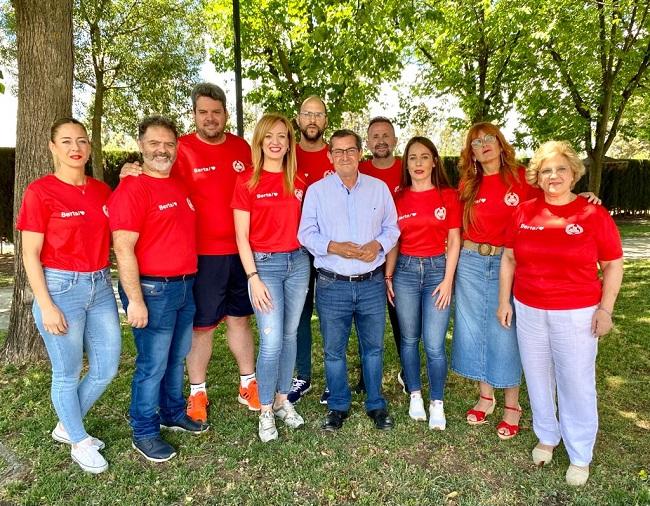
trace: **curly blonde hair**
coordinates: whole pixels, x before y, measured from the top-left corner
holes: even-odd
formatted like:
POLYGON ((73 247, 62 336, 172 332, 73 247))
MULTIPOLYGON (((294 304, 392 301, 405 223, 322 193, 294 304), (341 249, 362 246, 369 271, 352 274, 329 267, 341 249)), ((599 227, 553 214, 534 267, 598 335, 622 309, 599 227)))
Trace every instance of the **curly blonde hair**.
POLYGON ((539 146, 530 161, 525 173, 526 181, 532 186, 539 187, 538 182, 539 172, 544 161, 556 155, 560 155, 567 159, 573 175, 573 180, 571 184, 571 190, 575 185, 586 172, 585 166, 576 152, 567 141, 549 141, 539 146))

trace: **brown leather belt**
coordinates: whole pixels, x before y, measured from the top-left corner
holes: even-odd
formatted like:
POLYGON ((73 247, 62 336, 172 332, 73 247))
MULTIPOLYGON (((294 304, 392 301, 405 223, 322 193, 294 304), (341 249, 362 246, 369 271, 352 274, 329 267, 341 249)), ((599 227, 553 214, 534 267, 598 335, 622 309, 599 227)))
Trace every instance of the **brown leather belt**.
POLYGON ((463 247, 469 250, 478 252, 481 256, 496 256, 502 254, 504 247, 502 246, 495 246, 488 243, 477 243, 466 238, 463 242, 463 247))

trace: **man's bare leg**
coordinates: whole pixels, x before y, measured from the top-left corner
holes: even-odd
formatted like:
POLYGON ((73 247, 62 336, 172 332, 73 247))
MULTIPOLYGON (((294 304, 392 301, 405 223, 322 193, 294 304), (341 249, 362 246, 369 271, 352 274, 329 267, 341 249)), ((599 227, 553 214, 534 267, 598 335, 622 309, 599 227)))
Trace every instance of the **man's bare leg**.
POLYGON ((191 349, 186 358, 189 380, 191 384, 200 384, 206 381, 207 368, 212 354, 214 328, 209 330, 196 330, 193 332, 191 349))
POLYGON ((241 317, 227 316, 225 321, 227 326, 226 335, 229 348, 237 363, 240 375, 248 375, 255 372, 255 352, 253 336, 249 321, 249 317, 241 317))

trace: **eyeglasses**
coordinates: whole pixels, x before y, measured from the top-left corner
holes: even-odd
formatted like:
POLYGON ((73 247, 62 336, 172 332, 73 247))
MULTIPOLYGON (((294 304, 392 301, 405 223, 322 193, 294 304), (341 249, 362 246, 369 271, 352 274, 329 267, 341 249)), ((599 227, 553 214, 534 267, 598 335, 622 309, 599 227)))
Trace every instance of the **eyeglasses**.
POLYGON ((554 173, 558 176, 566 176, 570 169, 564 166, 553 168, 545 168, 539 171, 539 173, 542 177, 546 178, 551 177, 554 173))
POLYGON ((331 152, 332 156, 338 158, 343 157, 344 154, 350 157, 352 157, 359 153, 359 149, 356 147, 349 147, 351 148, 343 149, 332 149, 331 152))
POLYGON ((483 138, 477 138, 472 140, 471 143, 471 147, 477 149, 479 149, 488 144, 494 144, 497 140, 496 136, 490 134, 486 134, 483 138))
POLYGON ((323 119, 326 117, 326 113, 324 112, 301 111, 299 114, 302 118, 307 119, 315 118, 316 119, 323 119))

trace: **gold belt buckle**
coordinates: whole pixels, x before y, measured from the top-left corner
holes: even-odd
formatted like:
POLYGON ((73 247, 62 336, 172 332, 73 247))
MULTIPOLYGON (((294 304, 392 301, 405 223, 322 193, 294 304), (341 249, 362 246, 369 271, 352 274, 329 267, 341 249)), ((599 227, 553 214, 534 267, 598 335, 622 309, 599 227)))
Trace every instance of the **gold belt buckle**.
POLYGON ((485 243, 482 243, 478 244, 478 253, 483 256, 490 256, 493 252, 493 248, 494 248, 491 244, 485 243))

